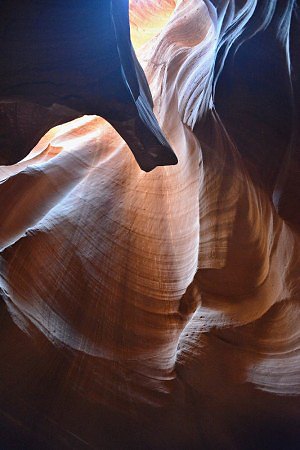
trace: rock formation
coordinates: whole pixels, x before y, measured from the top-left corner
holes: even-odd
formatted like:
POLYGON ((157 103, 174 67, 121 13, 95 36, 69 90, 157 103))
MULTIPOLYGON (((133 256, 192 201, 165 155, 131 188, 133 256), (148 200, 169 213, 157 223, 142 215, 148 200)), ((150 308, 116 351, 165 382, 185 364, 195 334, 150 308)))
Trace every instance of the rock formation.
POLYGON ((147 35, 137 53, 153 95, 154 111, 163 132, 178 158, 178 165, 159 167, 148 173, 141 171, 123 139, 103 117, 84 116, 49 130, 26 157, 13 165, 1 166, 0 286, 2 295, 0 355, 2 368, 0 382, 2 440, 4 448, 205 449, 296 449, 299 445, 300 390, 299 267, 299 224, 296 200, 299 196, 299 164, 297 124, 299 117, 298 25, 293 1, 131 0, 132 35, 135 40, 140 27, 147 35))
POLYGON ((15 156, 26 155, 49 128, 83 114, 98 114, 110 122, 129 145, 142 169, 148 171, 159 165, 177 164, 177 159, 166 140, 152 111, 152 99, 146 79, 133 50, 130 40, 128 9, 128 1, 108 0, 93 0, 64 2, 32 0, 30 3, 18 0, 5 0, 0 3, 0 27, 1 33, 0 52, 2 60, 0 71, 0 90, 2 125, 0 129, 0 152, 11 162, 15 162, 15 156), (40 105, 33 121, 30 111, 36 105, 40 105), (23 106, 24 100, 30 103, 26 110, 23 106), (15 131, 16 126, 20 128, 17 138, 15 131), (13 149, 8 153, 7 146, 13 149), (22 112, 18 111, 21 103, 22 112))

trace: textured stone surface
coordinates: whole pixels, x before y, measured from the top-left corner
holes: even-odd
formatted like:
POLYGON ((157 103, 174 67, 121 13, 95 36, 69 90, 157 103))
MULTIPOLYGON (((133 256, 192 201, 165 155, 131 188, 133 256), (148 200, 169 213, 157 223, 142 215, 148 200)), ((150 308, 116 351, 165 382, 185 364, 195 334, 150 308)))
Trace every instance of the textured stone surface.
MULTIPOLYGON (((17 164, 1 167, 0 285, 2 296, 0 354, 1 365, 0 388, 1 437, 4 447, 76 449, 94 448, 115 449, 295 449, 299 447, 300 387, 299 272, 299 225, 292 196, 300 195, 294 180, 290 193, 282 188, 296 169, 296 159, 290 159, 283 179, 278 169, 285 166, 285 150, 293 129, 294 111, 287 106, 285 86, 277 85, 288 67, 285 59, 270 51, 270 59, 247 65, 247 75, 242 70, 249 46, 259 46, 259 33, 269 33, 270 45, 276 49, 278 36, 272 27, 282 30, 285 45, 290 25, 289 3, 275 2, 190 0, 173 2, 174 12, 160 34, 138 50, 152 92, 156 116, 180 162, 176 166, 159 167, 147 174, 140 170, 122 139, 105 119, 88 115, 50 130, 29 155, 17 164), (222 53, 229 43, 236 52, 232 73, 230 54, 217 84, 217 73, 222 64, 222 53), (263 91, 256 91, 263 82, 271 60, 274 65, 274 79, 263 91), (262 120, 259 104, 270 108, 267 124, 262 120), (273 135, 285 134, 272 154, 273 135), (292 226, 281 212, 283 206, 293 219, 292 226), (258 32, 237 50, 237 42, 258 32), (284 118, 278 110, 283 96, 284 118), (247 79, 256 79, 252 92, 247 79), (237 85, 236 91, 230 84, 233 77, 237 85), (275 188, 281 185, 279 196, 275 188)), ((160 15, 165 2, 133 1, 134 24, 146 24, 145 14, 160 15)), ((168 13, 172 2, 165 0, 168 13)), ((294 93, 296 111, 299 97, 294 93)), ((251 61, 260 55, 248 54, 251 61)))

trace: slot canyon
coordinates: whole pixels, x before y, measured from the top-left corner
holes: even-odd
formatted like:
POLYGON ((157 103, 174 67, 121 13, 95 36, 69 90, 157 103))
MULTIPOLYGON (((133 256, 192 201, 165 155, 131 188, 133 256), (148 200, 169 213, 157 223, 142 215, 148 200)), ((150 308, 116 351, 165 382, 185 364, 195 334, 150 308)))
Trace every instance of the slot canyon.
POLYGON ((291 0, 0 0, 0 398, 0 450, 90 450, 300 450, 300 4, 291 0))

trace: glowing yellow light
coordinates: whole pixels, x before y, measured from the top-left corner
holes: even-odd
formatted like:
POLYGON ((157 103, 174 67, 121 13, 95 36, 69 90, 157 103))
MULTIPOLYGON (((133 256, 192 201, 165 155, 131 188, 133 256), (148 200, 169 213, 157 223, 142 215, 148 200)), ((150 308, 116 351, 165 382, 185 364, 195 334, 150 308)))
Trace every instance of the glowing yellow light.
POLYGON ((176 5, 176 0, 130 0, 129 4, 130 6, 130 15, 131 37, 132 42, 135 49, 138 49, 150 40, 159 34, 168 21, 176 5))

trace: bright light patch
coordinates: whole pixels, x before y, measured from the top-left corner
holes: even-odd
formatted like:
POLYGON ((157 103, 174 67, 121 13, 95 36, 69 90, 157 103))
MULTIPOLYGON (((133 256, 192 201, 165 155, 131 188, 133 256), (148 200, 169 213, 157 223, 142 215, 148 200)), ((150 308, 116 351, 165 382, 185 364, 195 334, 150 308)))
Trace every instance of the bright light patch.
POLYGON ((136 51, 139 48, 159 34, 168 21, 176 5, 176 0, 129 0, 130 10, 131 40, 136 51))

